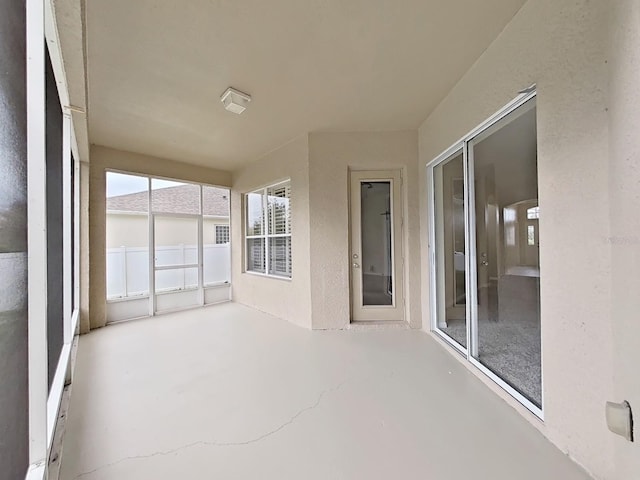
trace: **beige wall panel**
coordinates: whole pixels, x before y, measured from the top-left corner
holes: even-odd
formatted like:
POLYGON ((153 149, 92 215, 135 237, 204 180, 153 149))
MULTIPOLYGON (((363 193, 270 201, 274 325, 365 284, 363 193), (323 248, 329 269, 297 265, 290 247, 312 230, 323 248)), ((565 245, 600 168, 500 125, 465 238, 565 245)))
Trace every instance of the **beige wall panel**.
POLYGON ((412 327, 419 328, 421 324, 420 291, 420 266, 418 180, 416 163, 417 155, 417 133, 413 131, 393 132, 313 133, 309 135, 311 240, 311 280, 313 329, 336 329, 348 327, 350 320, 350 271, 348 195, 349 169, 370 170, 401 169, 404 177, 403 206, 404 225, 403 248, 405 255, 405 294, 407 307, 406 318, 412 327))
MULTIPOLYGON (((122 246, 133 247, 148 247, 148 219, 147 215, 107 213, 107 223, 108 227, 107 248, 117 248, 122 246)), ((156 235, 167 245, 195 245, 193 227, 194 220, 181 218, 164 217, 164 221, 156 227, 156 235)), ((215 225, 229 225, 229 218, 214 218, 210 217, 203 220, 203 244, 215 244, 215 225)))
MULTIPOLYGON (((122 246, 131 247, 148 247, 149 228, 148 225, 148 215, 119 214, 107 213, 106 222, 107 220, 107 241, 106 248, 118 248, 122 246)), ((181 219, 176 219, 178 224, 181 219)))
MULTIPOLYGON (((541 423, 485 378, 486 382, 516 408, 531 419, 558 446, 600 478, 613 478, 613 437, 607 430, 604 419, 604 402, 612 396, 612 358, 614 347, 609 319, 611 290, 610 249, 605 240, 609 234, 609 184, 605 169, 608 152, 606 47, 608 38, 609 2, 530 0, 496 40, 423 124, 419 131, 421 203, 421 244, 427 246, 426 163, 514 98, 519 90, 537 82, 538 165, 540 209, 540 236, 542 344, 545 423, 541 423)), ((429 267, 425 247, 422 258, 422 298, 425 312, 429 312, 429 267)))
POLYGON ((106 322, 106 193, 105 170, 110 169, 154 176, 202 183, 226 187, 231 187, 231 173, 199 166, 122 151, 100 146, 91 146, 89 206, 89 238, 91 249, 89 253, 90 269, 90 284, 89 288, 90 302, 90 325, 92 329, 104 326, 106 322))
POLYGON ((279 317, 311 329, 311 293, 310 280, 309 183, 308 138, 304 135, 246 167, 234 172, 231 198, 232 250, 232 284, 233 300, 279 317), (244 272, 244 250, 242 202, 242 194, 277 182, 291 178, 292 211, 291 215, 292 241, 292 279, 288 280, 266 277, 244 272))
POLYGON ((612 253, 612 307, 610 317, 614 338, 614 400, 619 402, 625 400, 629 401, 635 413, 635 443, 630 443, 619 437, 614 438, 617 480, 640 478, 640 365, 640 151, 640 42, 640 3, 636 0, 617 0, 615 4, 611 26, 612 36, 609 55, 610 77, 609 125, 611 138, 609 183, 611 194, 611 228, 609 242, 612 253))

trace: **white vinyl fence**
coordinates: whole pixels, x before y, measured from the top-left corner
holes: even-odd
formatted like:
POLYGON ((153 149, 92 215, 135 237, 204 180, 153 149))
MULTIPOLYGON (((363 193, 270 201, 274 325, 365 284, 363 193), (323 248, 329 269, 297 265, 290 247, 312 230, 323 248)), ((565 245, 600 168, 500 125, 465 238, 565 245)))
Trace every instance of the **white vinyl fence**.
MULTIPOLYGON (((127 247, 123 247, 107 249, 107 299, 114 299, 144 296, 149 294, 149 256, 148 248, 142 247, 127 247)), ((226 283, 230 283, 230 243, 217 245, 204 245, 204 286, 226 283)), ((156 271, 156 292, 163 292, 184 290, 198 287, 198 268, 180 268, 178 269, 156 271)), ((197 263, 197 245, 177 245, 156 248, 157 257, 156 265, 161 266, 197 263)))

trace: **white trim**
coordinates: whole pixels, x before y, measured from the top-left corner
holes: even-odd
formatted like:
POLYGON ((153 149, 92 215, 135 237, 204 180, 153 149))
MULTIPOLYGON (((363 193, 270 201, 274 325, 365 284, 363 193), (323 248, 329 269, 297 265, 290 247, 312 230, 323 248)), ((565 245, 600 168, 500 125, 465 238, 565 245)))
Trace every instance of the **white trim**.
POLYGON ((513 100, 503 107, 496 113, 456 141, 442 153, 426 164, 427 168, 433 167, 447 158, 448 154, 453 153, 456 147, 475 137, 519 107, 537 95, 537 91, 535 89, 536 85, 534 84, 525 90, 525 93, 520 94, 513 100))
POLYGON ((51 386, 47 403, 47 451, 50 451, 52 445, 56 424, 59 409, 65 384, 66 375, 71 355, 72 343, 65 343, 62 348, 58 363, 51 386))
POLYGON ((147 175, 148 213, 148 224, 149 230, 148 235, 149 265, 149 316, 154 316, 156 312, 155 281, 155 218, 152 213, 151 204, 152 200, 151 177, 147 175))
POLYGON ((476 224, 475 205, 475 189, 474 160, 473 153, 469 149, 470 142, 465 140, 463 151, 463 171, 465 199, 465 240, 466 260, 465 264, 466 300, 467 351, 469 357, 478 357, 478 328, 477 315, 478 311, 477 282, 476 224))
MULTIPOLYGON (((71 196, 73 187, 71 183, 71 116, 68 114, 63 114, 62 165, 62 174, 63 232, 63 343, 65 345, 70 345, 73 339, 74 334, 71 323, 72 312, 73 281, 72 260, 73 253, 72 248, 72 231, 71 204, 72 200, 71 196)), ((50 432, 52 437, 54 432, 50 432)), ((62 392, 59 393, 61 398, 62 392)))
POLYGON ((48 391, 47 326, 47 240, 46 191, 46 166, 45 71, 44 24, 44 5, 42 0, 27 0, 26 10, 27 50, 27 170, 28 204, 28 375, 29 397, 29 459, 30 467, 26 478, 38 478, 39 473, 46 474, 47 446, 47 407, 48 391))
POLYGON ((463 346, 458 343, 450 337, 440 329, 437 328, 431 331, 435 334, 454 349, 461 355, 466 359, 467 357, 467 349, 463 346))
POLYGON ((74 296, 74 309, 72 317, 72 333, 77 334, 77 324, 79 319, 80 301, 80 222, 81 224, 80 216, 81 212, 80 203, 80 162, 79 157, 74 154, 72 158, 74 162, 73 166, 74 170, 74 229, 73 233, 74 237, 74 270, 73 274, 74 296))
POLYGON ((201 218, 201 214, 178 213, 170 213, 158 211, 152 211, 151 213, 155 216, 165 217, 176 218, 190 218, 194 219, 201 218))
POLYGON ((174 270, 188 268, 198 268, 200 264, 199 263, 195 263, 193 264, 175 264, 159 266, 155 266, 155 271, 159 271, 174 270))
POLYGON ((542 421, 544 421, 544 412, 513 387, 484 365, 474 357, 469 357, 469 362, 513 397, 528 410, 542 421))
POLYGON ((282 280, 290 282, 292 281, 292 277, 281 276, 270 274, 263 273, 249 270, 242 273, 246 274, 261 277, 271 278, 273 279, 282 280))
POLYGON ((25 480, 44 480, 46 473, 46 466, 44 462, 40 464, 32 464, 30 465, 25 477, 25 480))
POLYGON ((44 6, 44 35, 47 45, 56 82, 59 98, 63 112, 69 115, 71 114, 69 96, 67 88, 68 83, 66 77, 57 26, 53 5, 53 0, 43 0, 44 6))

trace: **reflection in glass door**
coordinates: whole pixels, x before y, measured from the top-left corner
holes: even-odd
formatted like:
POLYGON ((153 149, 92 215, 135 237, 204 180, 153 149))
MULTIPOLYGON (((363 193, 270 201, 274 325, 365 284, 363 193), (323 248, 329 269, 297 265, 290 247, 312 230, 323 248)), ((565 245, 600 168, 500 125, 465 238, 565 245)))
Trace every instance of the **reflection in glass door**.
POLYGON ((540 303, 540 274, 537 239, 538 196, 535 99, 532 99, 471 140, 469 146, 473 161, 475 224, 477 313, 477 343, 472 352, 474 358, 514 388, 540 409, 542 404, 541 380, 540 303))
POLYGON ((430 168, 432 198, 431 231, 433 322, 434 331, 467 356, 470 361, 516 397, 535 414, 542 415, 542 390, 540 326, 539 206, 538 201, 535 92, 523 96, 506 109, 496 121, 479 129, 460 143, 451 153, 443 154, 430 168))
POLYGON ((433 169, 435 212, 435 267, 437 290, 437 328, 462 347, 467 347, 466 286, 466 251, 464 191, 464 170, 462 149, 456 151, 433 169))

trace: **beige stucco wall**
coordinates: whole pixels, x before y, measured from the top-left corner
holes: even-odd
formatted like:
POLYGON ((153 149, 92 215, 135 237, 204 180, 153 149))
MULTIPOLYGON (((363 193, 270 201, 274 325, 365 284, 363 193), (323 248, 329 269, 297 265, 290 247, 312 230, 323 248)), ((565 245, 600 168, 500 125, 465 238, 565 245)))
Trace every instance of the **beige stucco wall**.
MULTIPOLYGON (((147 247, 149 230, 147 214, 107 212, 107 248, 117 248, 122 246, 131 247, 147 247)), ((163 245, 197 245, 197 225, 194 219, 167 217, 156 223, 156 241, 163 245)), ((226 217, 208 217, 203 219, 203 244, 215 244, 215 225, 228 225, 230 220, 226 217)))
POLYGON ((612 303, 609 317, 613 331, 614 357, 612 377, 614 382, 614 400, 619 401, 626 399, 634 407, 636 443, 630 443, 618 437, 614 438, 616 472, 618 480, 640 478, 640 363, 640 213, 640 116, 640 6, 638 0, 617 0, 612 13, 611 35, 609 54, 609 121, 610 133, 609 184, 611 195, 610 205, 611 225, 609 244, 611 249, 612 303))
POLYGON ((106 262, 105 258, 106 244, 106 192, 105 171, 109 169, 151 175, 165 178, 189 181, 227 187, 231 187, 231 173, 164 159, 122 151, 100 146, 92 146, 90 151, 89 208, 89 243, 90 247, 89 256, 90 265, 89 278, 89 309, 90 325, 92 329, 106 325, 106 262))
POLYGON ((370 170, 401 169, 404 177, 403 202, 404 217, 403 248, 405 255, 405 276, 406 318, 412 327, 419 328, 421 324, 420 291, 420 265, 418 184, 417 165, 417 131, 399 131, 394 132, 310 133, 309 138, 309 189, 311 224, 311 280, 313 329, 345 328, 350 323, 350 263, 349 240, 349 169, 370 170))
MULTIPOLYGON (((421 244, 427 246, 427 205, 425 164, 516 96, 519 90, 537 82, 538 166, 540 210, 540 236, 542 345, 545 422, 541 423, 481 375, 487 383, 535 424, 558 446, 599 478, 635 478, 640 472, 625 476, 614 471, 614 442, 621 443, 606 428, 604 413, 605 401, 614 398, 613 356, 618 357, 622 341, 612 337, 612 281, 609 212, 620 207, 630 214, 638 209, 638 166, 620 162, 632 151, 637 152, 630 129, 620 133, 627 138, 626 146, 618 153, 619 177, 633 176, 622 184, 628 187, 626 193, 610 195, 618 184, 609 180, 608 85, 607 51, 611 2, 530 0, 490 47, 423 124, 419 131, 421 202, 421 244)), ((628 340, 620 363, 626 363, 616 398, 635 395, 639 407, 637 380, 638 351, 637 340, 628 340), (636 386, 631 386, 633 370, 636 364, 636 386)), ((640 322, 628 320, 614 320, 628 338, 640 336, 640 322)), ((427 251, 424 247, 422 257, 423 305, 429 305, 427 251)), ((638 306, 637 298, 613 309, 627 318, 638 306)), ((631 270, 628 251, 617 256, 621 267, 626 262, 625 282, 630 286, 631 270)), ((630 225, 624 225, 625 235, 638 234, 637 213, 630 225)), ((632 91, 637 99, 637 63, 634 82, 621 89, 632 91)), ((631 110, 620 101, 620 119, 631 115, 631 110)), ((632 69, 621 66, 629 59, 619 54, 620 68, 630 75, 632 69)), ((637 40, 637 32, 625 34, 623 42, 637 40)), ((633 447, 625 445, 616 448, 630 451, 633 447)), ((614 282, 614 299, 618 287, 614 282)), ((637 41, 634 54, 638 58, 637 41)))
POLYGON ((232 254, 232 290, 233 300, 285 319, 304 327, 311 328, 311 296, 309 272, 310 266, 309 239, 309 183, 308 138, 304 135, 253 163, 233 173, 233 184, 231 196, 232 254), (244 272, 244 253, 242 202, 242 194, 287 179, 291 178, 291 195, 292 209, 291 218, 292 240, 292 276, 291 280, 266 277, 244 272))

